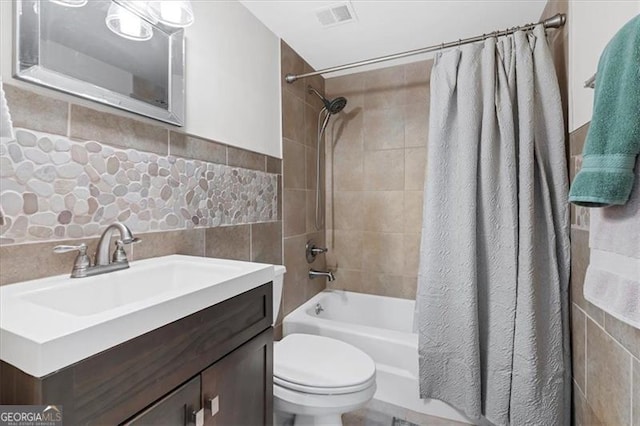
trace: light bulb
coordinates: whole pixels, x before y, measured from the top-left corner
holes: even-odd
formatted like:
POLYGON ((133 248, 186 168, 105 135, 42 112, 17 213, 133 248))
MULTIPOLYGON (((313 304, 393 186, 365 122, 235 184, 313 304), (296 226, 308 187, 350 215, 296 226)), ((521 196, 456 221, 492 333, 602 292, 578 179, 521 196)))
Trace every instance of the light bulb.
POLYGON ((174 27, 186 27, 191 25, 194 21, 194 17, 191 2, 188 0, 153 0, 148 3, 149 13, 156 19, 163 24, 174 27))
POLYGON ((114 3, 112 3, 108 11, 105 21, 107 26, 111 31, 120 36, 131 40, 140 41, 149 40, 153 35, 153 31, 151 25, 147 22, 143 20, 133 13, 114 3))
POLYGON ((81 7, 87 4, 88 0, 48 0, 51 2, 62 6, 71 7, 81 7))

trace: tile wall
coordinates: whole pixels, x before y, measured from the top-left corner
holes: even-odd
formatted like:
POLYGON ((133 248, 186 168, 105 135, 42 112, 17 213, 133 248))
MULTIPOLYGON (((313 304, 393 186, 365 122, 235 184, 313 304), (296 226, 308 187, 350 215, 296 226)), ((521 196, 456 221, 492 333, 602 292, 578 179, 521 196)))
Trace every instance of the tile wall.
POLYGON ((116 220, 123 222, 135 233, 157 230, 188 229, 277 220, 277 175, 217 163, 172 156, 163 156, 133 149, 120 149, 93 141, 80 141, 46 133, 17 129, 15 140, 8 140, 0 146, 1 191, 0 198, 5 223, 0 230, 0 244, 14 244, 46 240, 99 236, 104 228, 116 220))
POLYGON ((330 287, 381 295, 414 299, 416 289, 420 239, 429 111, 429 84, 431 60, 327 79, 326 88, 329 97, 344 96, 348 101, 347 107, 329 126, 326 155, 327 165, 327 200, 333 200, 327 206, 327 240, 331 250, 328 260, 330 267, 336 268, 338 278, 330 287))
MULTIPOLYGON (((318 246, 325 247, 325 226, 316 229, 314 221, 316 175, 315 164, 317 144, 317 122, 322 103, 316 96, 308 93, 306 89, 309 84, 322 94, 325 90, 324 79, 319 76, 303 79, 291 84, 283 82, 282 91, 283 162, 282 169, 283 201, 283 237, 284 263, 287 269, 284 282, 283 300, 278 325, 281 325, 282 317, 287 314, 326 287, 326 279, 308 279, 308 272, 310 268, 325 270, 325 259, 322 254, 310 266, 305 259, 305 245, 308 240, 313 239, 318 246)), ((299 74, 313 70, 298 54, 285 43, 281 42, 282 77, 288 73, 299 74)), ((276 335, 282 330, 277 326, 276 335)), ((325 191, 322 185, 321 192, 325 191)))
MULTIPOLYGON (((573 422, 577 425, 613 425, 617 426, 640 425, 640 331, 617 320, 585 300, 583 296, 583 286, 586 270, 589 263, 589 209, 571 205, 571 276, 570 299, 573 369, 573 422)), ((565 129, 568 107, 568 28, 571 24, 572 16, 568 15, 568 24, 562 29, 549 32, 549 40, 559 81, 565 114, 565 129)), ((581 155, 588 128, 588 123, 567 136, 567 150, 571 180, 581 166, 581 155)), ((568 0, 548 2, 541 18, 546 18, 558 13, 569 13, 568 0)))
MULTIPOLYGON (((575 423, 579 425, 640 425, 640 330, 624 323, 611 316, 584 299, 583 292, 584 279, 589 261, 589 209, 573 206, 572 213, 571 247, 572 251, 571 302, 571 314, 575 423)), ((570 141, 572 179, 580 168, 582 149, 589 125, 588 123, 571 134, 570 141)))
POLYGON ((4 212, 4 224, 0 228, 0 285, 70 272, 75 254, 52 254, 54 245, 87 243, 92 254, 102 229, 117 219, 127 223, 143 241, 129 248, 129 258, 135 260, 177 253, 282 264, 282 222, 278 182, 281 178, 281 160, 179 133, 162 124, 156 125, 72 104, 35 93, 20 87, 4 85, 17 137, 14 142, 4 141, 0 150, 0 207, 4 212), (21 166, 32 171, 25 174, 19 171, 21 166))

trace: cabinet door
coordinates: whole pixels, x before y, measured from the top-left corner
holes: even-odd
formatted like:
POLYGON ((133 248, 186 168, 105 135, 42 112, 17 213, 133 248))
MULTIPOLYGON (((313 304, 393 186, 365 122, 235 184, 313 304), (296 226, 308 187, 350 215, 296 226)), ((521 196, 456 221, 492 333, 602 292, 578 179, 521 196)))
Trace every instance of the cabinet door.
POLYGON ((205 426, 252 426, 273 425, 273 329, 269 328, 213 365, 202 373, 202 393, 205 418, 205 426))
POLYGON ((195 424, 195 417, 194 413, 200 409, 201 381, 199 376, 197 376, 144 411, 136 416, 131 420, 124 423, 124 426, 158 426, 162 425, 173 426, 186 426, 195 424))

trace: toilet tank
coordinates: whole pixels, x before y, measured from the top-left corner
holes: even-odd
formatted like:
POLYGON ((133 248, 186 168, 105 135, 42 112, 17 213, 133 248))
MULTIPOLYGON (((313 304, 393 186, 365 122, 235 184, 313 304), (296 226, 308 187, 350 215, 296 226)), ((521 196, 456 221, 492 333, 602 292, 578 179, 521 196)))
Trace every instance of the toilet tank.
POLYGON ((286 268, 282 265, 274 265, 274 275, 272 291, 273 293, 273 320, 272 325, 275 325, 276 320, 277 320, 281 304, 282 295, 283 287, 284 274, 286 273, 286 268))

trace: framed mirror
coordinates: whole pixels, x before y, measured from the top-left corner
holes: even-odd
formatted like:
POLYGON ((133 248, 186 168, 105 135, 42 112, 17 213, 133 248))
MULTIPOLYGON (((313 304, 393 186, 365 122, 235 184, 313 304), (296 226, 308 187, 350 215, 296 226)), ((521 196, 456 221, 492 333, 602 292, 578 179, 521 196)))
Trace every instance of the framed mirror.
POLYGON ((179 126, 184 125, 184 69, 185 65, 184 42, 184 30, 168 31, 161 25, 149 27, 151 37, 145 40, 134 40, 115 33, 106 26, 106 17, 113 11, 114 3, 108 0, 90 1, 79 7, 69 7, 52 0, 16 0, 15 5, 15 47, 14 76, 18 79, 30 82, 179 126))

